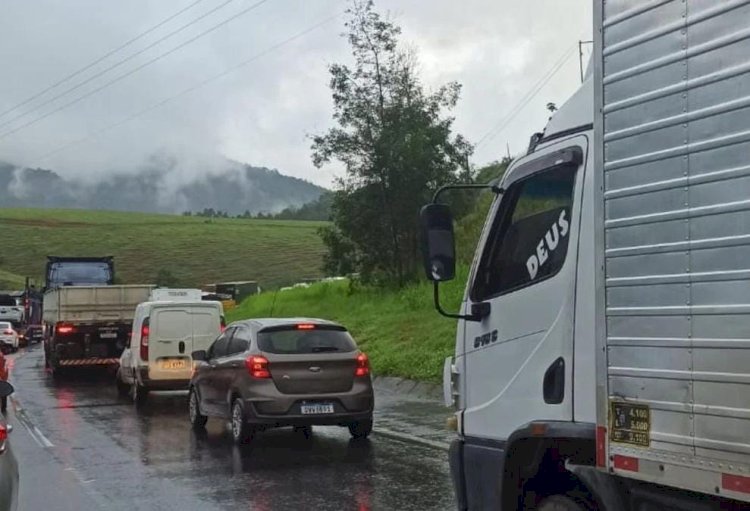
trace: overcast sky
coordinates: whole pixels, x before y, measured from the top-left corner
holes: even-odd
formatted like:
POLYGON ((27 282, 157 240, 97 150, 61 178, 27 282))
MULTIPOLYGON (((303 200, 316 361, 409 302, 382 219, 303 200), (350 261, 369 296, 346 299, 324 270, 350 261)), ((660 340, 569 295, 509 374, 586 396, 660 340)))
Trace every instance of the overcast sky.
MULTIPOLYGON (((319 171, 311 165, 308 134, 323 132, 332 124, 327 64, 351 61, 345 38, 342 16, 280 47, 271 48, 346 8, 346 0, 269 0, 129 76, 65 108, 60 108, 253 6, 257 0, 4 0, 0 8, 0 112, 5 112, 190 5, 196 4, 159 28, 31 102, 0 117, 0 158, 20 165, 51 168, 70 176, 95 176, 100 172, 136 169, 155 154, 172 154, 184 160, 184 174, 204 171, 204 163, 217 154, 330 186, 341 168, 333 165, 319 171), (208 16, 56 100, 49 101, 214 9, 208 16), (134 118, 140 112, 262 53, 267 53, 235 71, 134 118)), ((455 129, 475 144, 484 138, 472 161, 477 166, 502 157, 508 143, 513 154, 524 150, 530 134, 541 129, 547 120, 546 102, 562 103, 580 85, 577 50, 572 52, 559 70, 502 131, 496 130, 524 97, 580 39, 591 38, 591 0, 376 0, 376 8, 396 21, 403 29, 402 42, 417 48, 424 85, 430 89, 451 80, 463 84, 462 98, 455 112, 455 129)))

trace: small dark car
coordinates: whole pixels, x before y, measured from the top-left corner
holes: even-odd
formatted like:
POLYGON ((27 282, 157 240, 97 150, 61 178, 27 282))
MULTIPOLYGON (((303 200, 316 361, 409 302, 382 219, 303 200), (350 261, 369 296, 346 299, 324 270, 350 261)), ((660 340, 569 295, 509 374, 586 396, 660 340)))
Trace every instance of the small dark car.
POLYGON ((246 444, 260 430, 277 427, 292 426, 310 436, 312 425, 331 425, 347 427, 353 438, 366 438, 372 431, 374 398, 368 358, 357 346, 354 340, 343 326, 319 319, 285 319, 273 318, 241 321, 230 324, 207 351, 193 351, 193 359, 198 361, 190 386, 189 399, 189 418, 194 428, 203 428, 209 416, 231 420, 233 441, 246 444))

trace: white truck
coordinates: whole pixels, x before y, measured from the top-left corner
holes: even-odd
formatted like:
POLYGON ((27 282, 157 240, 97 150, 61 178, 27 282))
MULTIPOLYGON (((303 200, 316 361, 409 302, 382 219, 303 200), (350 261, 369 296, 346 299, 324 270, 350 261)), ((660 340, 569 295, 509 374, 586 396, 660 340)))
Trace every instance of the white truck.
POLYGON ((45 365, 55 373, 61 368, 88 366, 117 366, 122 352, 128 342, 137 305, 147 300, 154 286, 148 285, 116 285, 84 286, 80 285, 55 288, 45 292, 43 306, 43 320, 45 328, 45 365))
POLYGON ((438 282, 454 278, 455 261, 452 219, 448 207, 436 200, 422 210, 426 274, 435 284, 435 303, 442 314, 458 318, 455 355, 445 363, 445 400, 455 408, 453 424, 459 433, 450 450, 450 463, 459 509, 620 510, 750 509, 750 24, 750 0, 612 0, 594 2, 594 55, 585 84, 531 141, 528 153, 514 162, 500 181, 487 186, 496 196, 482 233, 459 314, 446 313, 439 305, 438 282))

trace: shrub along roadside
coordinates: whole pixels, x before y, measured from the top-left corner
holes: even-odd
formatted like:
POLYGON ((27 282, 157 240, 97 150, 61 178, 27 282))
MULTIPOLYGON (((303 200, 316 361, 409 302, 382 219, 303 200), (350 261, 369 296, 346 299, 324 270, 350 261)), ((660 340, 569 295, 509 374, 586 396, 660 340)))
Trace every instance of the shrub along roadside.
MULTIPOLYGON (((238 307, 226 314, 231 321, 256 317, 311 317, 328 319, 341 323, 349 329, 362 349, 369 355, 374 373, 437 382, 441 381, 444 358, 453 354, 457 321, 440 316, 433 307, 432 283, 422 282, 398 290, 363 287, 348 281, 336 281, 315 284, 307 288, 298 288, 281 292, 267 292, 247 299, 238 307)), ((468 272, 467 268, 458 268, 457 277, 454 281, 441 285, 441 302, 446 310, 455 311, 460 305, 468 272)))

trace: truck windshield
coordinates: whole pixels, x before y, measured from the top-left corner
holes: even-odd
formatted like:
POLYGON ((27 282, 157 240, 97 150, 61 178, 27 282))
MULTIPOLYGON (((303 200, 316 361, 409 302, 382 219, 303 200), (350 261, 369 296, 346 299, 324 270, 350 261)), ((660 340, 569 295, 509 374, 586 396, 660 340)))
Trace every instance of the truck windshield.
POLYGON ((111 272, 108 264, 101 262, 60 262, 53 265, 50 271, 49 280, 50 287, 54 287, 64 285, 105 285, 111 283, 111 272))

